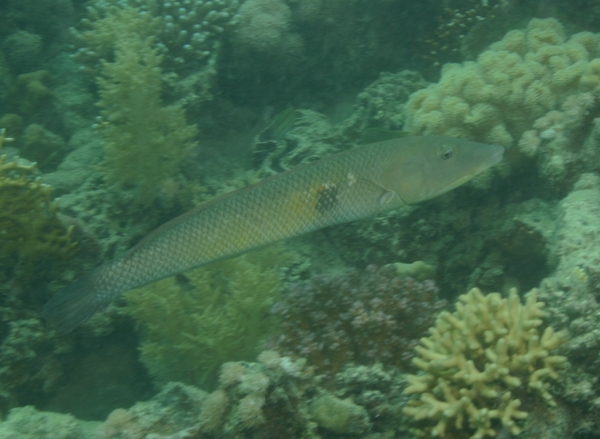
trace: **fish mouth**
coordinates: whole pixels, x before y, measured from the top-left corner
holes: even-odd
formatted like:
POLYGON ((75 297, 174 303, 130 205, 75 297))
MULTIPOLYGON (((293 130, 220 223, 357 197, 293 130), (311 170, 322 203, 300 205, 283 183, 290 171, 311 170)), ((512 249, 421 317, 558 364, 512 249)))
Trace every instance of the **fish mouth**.
POLYGON ((477 175, 497 164, 502 161, 505 148, 499 145, 488 145, 493 150, 489 157, 489 161, 477 167, 470 172, 466 174, 462 177, 458 179, 446 187, 441 193, 447 192, 461 186, 471 180, 477 175))

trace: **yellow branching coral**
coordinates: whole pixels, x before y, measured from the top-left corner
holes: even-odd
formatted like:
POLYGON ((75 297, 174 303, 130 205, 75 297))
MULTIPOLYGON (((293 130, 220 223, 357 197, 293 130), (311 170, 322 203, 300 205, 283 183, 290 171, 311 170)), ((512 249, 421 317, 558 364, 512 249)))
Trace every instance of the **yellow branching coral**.
POLYGON ((454 313, 444 312, 437 319, 436 326, 430 329, 430 336, 421 340, 421 345, 416 348, 418 355, 412 362, 424 372, 418 375, 409 375, 409 385, 404 392, 408 394, 420 394, 419 398, 411 400, 405 410, 406 414, 427 426, 418 431, 421 435, 433 437, 444 437, 447 431, 465 430, 473 432, 471 439, 479 439, 496 434, 495 426, 501 425, 513 434, 518 434, 521 430, 516 421, 526 418, 527 413, 518 409, 522 402, 512 394, 525 389, 539 394, 550 406, 556 404, 548 390, 547 378, 557 379, 556 368, 566 361, 565 357, 549 353, 564 342, 564 336, 547 327, 541 335, 538 330, 545 315, 542 302, 537 301, 537 290, 532 290, 523 305, 515 289, 511 290, 508 299, 497 293, 484 295, 476 288, 460 296, 454 313))
POLYGON ((177 381, 208 387, 216 381, 220 365, 228 361, 250 360, 255 358, 265 337, 271 334, 273 321, 269 311, 279 296, 281 288, 280 269, 290 257, 279 245, 190 271, 180 276, 168 278, 125 294, 128 304, 124 311, 135 319, 142 335, 141 358, 151 374, 158 383, 177 381))
MULTIPOLYGON (((24 165, 14 161, 7 161, 7 156, 3 154, 0 158, 0 256, 5 257, 28 257, 49 254, 64 257, 72 256, 77 247, 71 236, 74 227, 65 228, 56 216, 57 204, 52 201, 50 186, 42 184, 37 180, 30 177, 36 165, 24 165)), ((2 132, 0 136, 0 144, 7 140, 2 132)))

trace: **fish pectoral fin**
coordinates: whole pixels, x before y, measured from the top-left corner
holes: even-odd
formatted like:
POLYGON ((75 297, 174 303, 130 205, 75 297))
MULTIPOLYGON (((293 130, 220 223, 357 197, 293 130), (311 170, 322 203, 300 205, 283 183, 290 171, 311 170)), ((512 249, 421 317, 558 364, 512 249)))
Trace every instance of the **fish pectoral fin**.
POLYGON ((396 193, 392 191, 386 191, 380 196, 379 201, 380 205, 383 206, 387 205, 389 203, 396 197, 396 193))
POLYGON ((378 183, 369 179, 361 179, 357 180, 363 185, 363 188, 369 188, 369 191, 371 191, 373 198, 378 200, 380 206, 382 207, 387 205, 391 202, 396 198, 401 200, 397 193, 391 190, 390 190, 378 183))

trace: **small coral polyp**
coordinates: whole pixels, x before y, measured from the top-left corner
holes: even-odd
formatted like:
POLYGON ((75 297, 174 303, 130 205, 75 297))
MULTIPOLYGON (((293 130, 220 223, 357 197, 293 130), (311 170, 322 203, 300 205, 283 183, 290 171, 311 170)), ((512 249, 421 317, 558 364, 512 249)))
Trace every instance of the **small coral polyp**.
POLYGON ((537 302, 537 290, 532 290, 523 305, 515 289, 511 290, 507 299, 496 293, 485 295, 476 288, 459 297, 454 313, 444 312, 440 314, 434 327, 430 329, 430 336, 422 339, 413 362, 423 373, 409 376, 405 393, 418 395, 403 411, 420 424, 416 433, 423 437, 443 437, 449 431, 469 431, 472 439, 481 439, 487 436, 495 436, 497 427, 502 426, 512 434, 520 434, 521 428, 517 422, 527 417, 527 413, 518 409, 522 401, 512 394, 525 391, 534 392, 550 405, 556 404, 549 390, 547 378, 558 379, 556 368, 566 362, 566 357, 549 353, 565 342, 565 336, 548 327, 540 334, 539 328, 545 315, 543 310, 544 302, 537 302))

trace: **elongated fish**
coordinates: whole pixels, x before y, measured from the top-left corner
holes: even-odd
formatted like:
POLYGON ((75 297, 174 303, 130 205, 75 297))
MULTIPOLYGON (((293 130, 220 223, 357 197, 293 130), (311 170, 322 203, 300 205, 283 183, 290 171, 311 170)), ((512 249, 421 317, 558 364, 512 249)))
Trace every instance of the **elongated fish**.
POLYGON ((464 183, 502 159, 504 148, 441 136, 405 137, 367 145, 274 176, 249 187, 226 194, 194 209, 160 226, 122 256, 99 267, 69 285, 46 304, 43 315, 59 333, 68 333, 87 320, 96 312, 105 309, 114 298, 126 291, 186 270, 240 254, 271 243, 333 225, 357 220, 407 204, 417 203, 442 194, 464 183))

